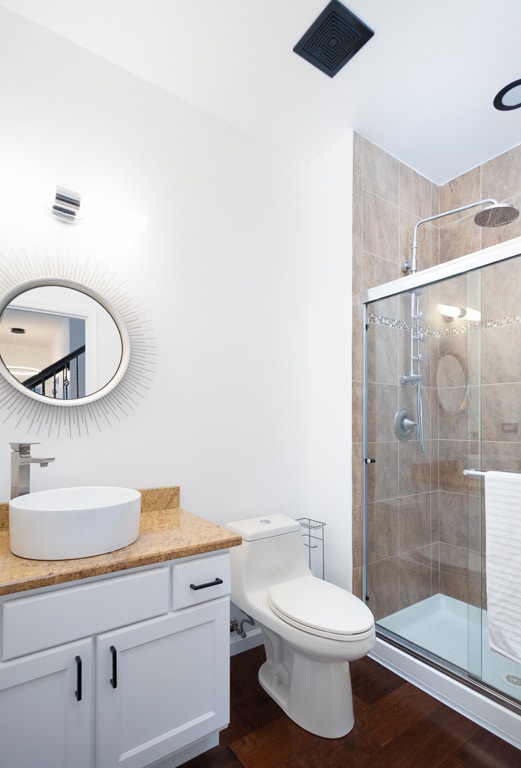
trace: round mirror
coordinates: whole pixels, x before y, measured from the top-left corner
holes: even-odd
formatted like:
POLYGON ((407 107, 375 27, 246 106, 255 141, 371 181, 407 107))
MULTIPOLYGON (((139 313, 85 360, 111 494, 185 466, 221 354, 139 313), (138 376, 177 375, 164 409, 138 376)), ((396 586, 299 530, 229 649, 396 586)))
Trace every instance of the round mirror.
POLYGON ((437 373, 437 377, 438 397, 440 404, 444 410, 450 413, 455 413, 463 407, 466 401, 467 395, 467 385, 466 372, 460 359, 453 354, 448 353, 443 355, 438 362, 437 373))
POLYGON ((102 296, 91 289, 72 281, 55 279, 48 281, 39 279, 26 282, 13 288, 0 302, 0 371, 9 383, 30 397, 57 405, 86 404, 103 396, 112 390, 125 374, 129 359, 129 345, 128 334, 123 322, 102 296))

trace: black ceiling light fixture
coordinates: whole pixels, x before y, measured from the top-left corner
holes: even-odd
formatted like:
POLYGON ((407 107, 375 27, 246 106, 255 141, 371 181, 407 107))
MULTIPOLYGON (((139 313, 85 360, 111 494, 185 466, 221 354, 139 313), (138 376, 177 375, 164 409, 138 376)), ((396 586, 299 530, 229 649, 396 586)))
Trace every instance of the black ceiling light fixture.
POLYGON ((498 110, 503 111, 508 111, 520 108, 521 106, 521 79, 518 79, 505 86, 496 95, 493 102, 494 107, 498 110), (516 89, 519 89, 517 96, 517 103, 508 103, 508 98, 505 103, 505 97, 513 95, 510 93, 516 89))
POLYGON ((362 47, 375 33, 338 0, 332 0, 326 7, 292 50, 305 59, 327 75, 333 77, 362 47))

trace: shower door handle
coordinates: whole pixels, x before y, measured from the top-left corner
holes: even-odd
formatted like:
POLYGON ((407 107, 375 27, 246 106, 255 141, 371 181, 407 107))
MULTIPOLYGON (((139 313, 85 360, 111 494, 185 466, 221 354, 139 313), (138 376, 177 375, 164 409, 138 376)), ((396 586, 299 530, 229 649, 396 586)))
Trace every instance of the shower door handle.
POLYGON ((485 477, 486 472, 482 470, 472 469, 465 469, 463 470, 463 474, 464 476, 473 477, 485 477))

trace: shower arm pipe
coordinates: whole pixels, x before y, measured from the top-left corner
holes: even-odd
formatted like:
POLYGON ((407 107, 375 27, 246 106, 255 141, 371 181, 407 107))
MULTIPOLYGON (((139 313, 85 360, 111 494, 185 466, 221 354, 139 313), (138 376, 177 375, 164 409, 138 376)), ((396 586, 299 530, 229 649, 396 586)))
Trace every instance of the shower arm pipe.
POLYGON ((498 201, 492 198, 488 198, 480 201, 469 204, 419 220, 416 224, 413 231, 412 254, 411 262, 404 262, 403 266, 403 270, 412 274, 416 273, 417 269, 417 250, 418 246, 417 237, 418 228, 422 225, 429 222, 451 215, 476 207, 487 204, 497 205, 498 201))

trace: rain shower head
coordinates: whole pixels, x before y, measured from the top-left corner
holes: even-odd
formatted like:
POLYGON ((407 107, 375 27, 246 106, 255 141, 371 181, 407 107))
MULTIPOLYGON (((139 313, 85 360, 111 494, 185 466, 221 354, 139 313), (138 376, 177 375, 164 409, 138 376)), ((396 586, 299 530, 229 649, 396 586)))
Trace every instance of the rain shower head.
POLYGON ((495 202, 484 208, 475 215, 474 222, 481 227, 494 227, 503 226, 510 223, 519 217, 519 209, 511 204, 507 203, 495 202))
POLYGON ((503 202, 499 202, 492 198, 488 198, 433 215, 429 217, 419 220, 416 224, 413 232, 412 255, 411 260, 402 262, 402 271, 414 274, 417 270, 417 249, 418 245, 417 234, 419 226, 432 221, 479 206, 485 206, 482 210, 477 213, 474 218, 474 222, 479 226, 484 227, 496 227, 508 224, 518 218, 520 210, 511 204, 503 202))

